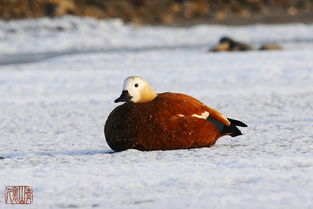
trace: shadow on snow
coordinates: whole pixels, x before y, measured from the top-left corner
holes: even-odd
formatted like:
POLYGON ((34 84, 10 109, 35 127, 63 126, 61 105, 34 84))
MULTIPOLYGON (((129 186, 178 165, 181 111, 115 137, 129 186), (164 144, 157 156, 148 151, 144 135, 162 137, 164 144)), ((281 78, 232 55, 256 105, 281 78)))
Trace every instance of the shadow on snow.
POLYGON ((115 152, 109 149, 105 149, 107 150, 79 150, 61 151, 54 151, 36 152, 15 152, 4 154, 0 156, 0 161, 1 159, 12 158, 21 158, 29 156, 47 156, 54 157, 59 155, 76 156, 88 155, 107 154, 111 154, 115 153, 115 152))

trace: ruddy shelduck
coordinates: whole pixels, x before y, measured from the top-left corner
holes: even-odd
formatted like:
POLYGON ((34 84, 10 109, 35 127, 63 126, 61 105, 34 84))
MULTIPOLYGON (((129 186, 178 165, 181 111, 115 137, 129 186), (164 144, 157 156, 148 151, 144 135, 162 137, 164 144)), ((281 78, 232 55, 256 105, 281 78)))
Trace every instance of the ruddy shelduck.
POLYGON ((209 147, 215 144, 218 138, 225 135, 229 135, 233 137, 242 135, 240 130, 235 126, 247 127, 247 125, 237 120, 227 118, 217 111, 207 106, 196 99, 187 95, 178 93, 155 93, 147 81, 140 77, 136 76, 132 76, 125 79, 121 96, 114 103, 121 102, 125 103, 115 108, 109 115, 104 128, 105 137, 109 146, 115 151, 122 151, 128 149, 135 149, 147 151, 154 150, 162 150, 183 149, 203 147, 209 147))
MULTIPOLYGON (((211 52, 230 51, 230 52, 239 51, 249 51, 256 50, 253 46, 249 45, 249 44, 234 40, 234 39, 225 36, 220 39, 218 44, 209 50, 211 52)), ((266 45, 262 45, 258 50, 281 50, 284 48, 279 45, 275 44, 264 44, 266 45)))

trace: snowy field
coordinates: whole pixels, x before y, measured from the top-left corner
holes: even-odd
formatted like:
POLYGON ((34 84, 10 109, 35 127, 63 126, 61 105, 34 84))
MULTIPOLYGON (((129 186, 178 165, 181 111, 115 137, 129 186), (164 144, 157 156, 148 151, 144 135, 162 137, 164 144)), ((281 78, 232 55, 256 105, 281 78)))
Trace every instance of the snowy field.
POLYGON ((313 25, 294 24, 286 25, 259 25, 235 27, 199 25, 187 28, 155 27, 143 27, 124 25, 118 20, 106 21, 66 17, 52 20, 47 19, 5 22, 0 23, 0 158, 0 190, 0 208, 13 208, 4 204, 4 188, 8 185, 31 185, 34 190, 34 204, 14 208, 21 208, 174 208, 262 209, 266 208, 285 209, 313 209, 313 25), (211 148, 185 150, 144 152, 131 150, 113 154, 103 137, 103 126, 108 115, 116 105, 113 101, 120 95, 123 79, 130 75, 139 75, 147 79, 157 92, 169 91, 186 93, 197 98, 228 116, 241 120, 250 126, 242 130, 244 135, 236 138, 223 137, 211 148), (223 35, 228 35, 256 46, 269 42, 279 43, 286 48, 282 51, 223 53, 214 54, 205 52, 223 35))

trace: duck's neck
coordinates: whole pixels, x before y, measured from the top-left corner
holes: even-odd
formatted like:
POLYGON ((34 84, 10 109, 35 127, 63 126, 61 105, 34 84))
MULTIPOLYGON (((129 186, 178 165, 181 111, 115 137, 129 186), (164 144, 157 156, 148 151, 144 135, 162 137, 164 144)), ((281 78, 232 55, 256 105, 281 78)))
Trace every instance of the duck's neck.
POLYGON ((157 97, 157 93, 155 93, 152 89, 148 87, 148 88, 143 89, 141 93, 141 97, 140 100, 136 103, 142 103, 149 102, 153 100, 157 97))

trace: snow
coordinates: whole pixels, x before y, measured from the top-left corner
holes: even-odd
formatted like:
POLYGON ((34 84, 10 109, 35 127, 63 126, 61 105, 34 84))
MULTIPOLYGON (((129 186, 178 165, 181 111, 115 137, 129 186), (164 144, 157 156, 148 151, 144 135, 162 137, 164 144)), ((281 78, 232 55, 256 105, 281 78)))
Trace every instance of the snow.
MULTIPOLYGON (((177 27, 157 27, 124 25, 119 20, 101 21, 85 18, 65 17, 61 18, 0 22, 0 155, 6 159, 0 159, 0 197, 6 185, 31 185, 34 190, 34 203, 27 208, 225 208, 243 209, 260 208, 299 208, 306 209, 313 208, 313 58, 313 25, 295 24, 280 25, 222 26, 199 25, 185 28, 177 27), (186 150, 143 152, 134 149, 114 154, 106 144, 103 133, 103 126, 108 115, 116 105, 113 101, 120 95, 124 79, 132 74, 144 77, 157 92, 171 91, 185 93, 195 97, 229 117, 241 120, 250 126, 241 129, 244 135, 236 138, 222 137, 214 147, 186 150), (228 35, 251 43, 257 46, 267 42, 273 42, 283 45, 286 49, 282 51, 223 53, 214 54, 206 52, 222 35, 228 35)), ((8 208, 1 197, 0 208, 8 208)))

